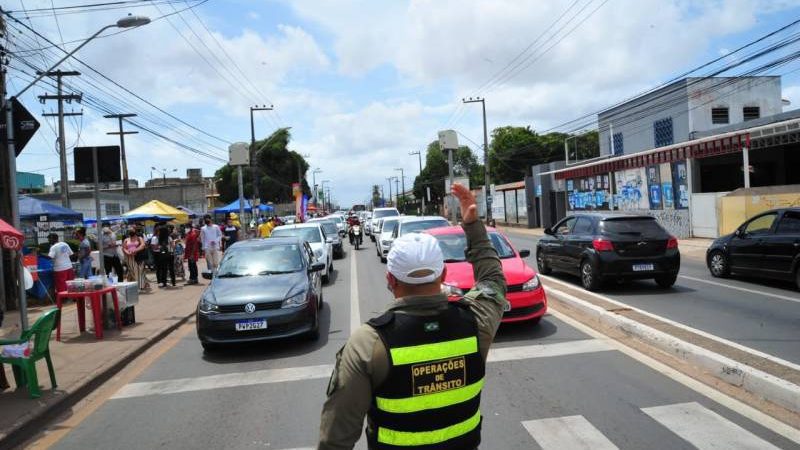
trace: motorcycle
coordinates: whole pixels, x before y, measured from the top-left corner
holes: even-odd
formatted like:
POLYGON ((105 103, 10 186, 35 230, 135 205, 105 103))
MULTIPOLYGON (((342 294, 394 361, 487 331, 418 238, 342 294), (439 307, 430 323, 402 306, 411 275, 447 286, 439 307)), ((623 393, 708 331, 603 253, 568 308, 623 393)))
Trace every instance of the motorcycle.
POLYGON ((355 247, 356 250, 358 250, 362 243, 362 235, 361 226, 359 225, 354 225, 351 229, 352 236, 352 240, 351 241, 355 247))

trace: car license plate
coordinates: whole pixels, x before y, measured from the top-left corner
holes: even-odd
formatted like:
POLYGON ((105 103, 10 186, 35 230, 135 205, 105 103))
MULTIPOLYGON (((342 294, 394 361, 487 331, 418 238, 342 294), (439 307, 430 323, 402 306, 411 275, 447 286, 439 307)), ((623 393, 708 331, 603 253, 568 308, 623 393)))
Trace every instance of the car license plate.
POLYGON ((632 266, 632 270, 635 271, 653 271, 654 269, 654 264, 650 263, 651 264, 633 264, 632 266))
POLYGON ((236 331, 246 331, 263 329, 267 329, 267 321, 264 319, 249 319, 247 320, 236 321, 235 326, 236 331))
POLYGON ((512 309, 511 306, 510 302, 507 301, 505 305, 504 306, 503 311, 506 312, 510 311, 512 309))

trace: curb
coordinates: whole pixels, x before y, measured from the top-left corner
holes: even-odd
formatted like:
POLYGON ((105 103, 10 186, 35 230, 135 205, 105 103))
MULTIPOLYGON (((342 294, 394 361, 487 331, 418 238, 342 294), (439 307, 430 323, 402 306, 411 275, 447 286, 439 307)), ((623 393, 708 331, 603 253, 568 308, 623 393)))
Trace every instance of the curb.
POLYGON ((782 407, 794 413, 800 413, 800 386, 706 349, 612 312, 600 307, 586 302, 568 293, 548 287, 548 294, 567 307, 584 315, 600 327, 613 329, 701 369, 707 374, 729 385, 741 388, 750 393, 782 407))
POLYGON ((76 384, 66 389, 64 395, 47 407, 33 413, 18 425, 9 431, 7 435, 0 440, 0 448, 13 448, 22 444, 40 432, 52 420, 87 396, 97 388, 118 373, 131 362, 147 350, 186 323, 194 316, 194 310, 190 314, 178 320, 166 328, 159 331, 144 339, 141 345, 126 352, 118 359, 100 368, 76 384))

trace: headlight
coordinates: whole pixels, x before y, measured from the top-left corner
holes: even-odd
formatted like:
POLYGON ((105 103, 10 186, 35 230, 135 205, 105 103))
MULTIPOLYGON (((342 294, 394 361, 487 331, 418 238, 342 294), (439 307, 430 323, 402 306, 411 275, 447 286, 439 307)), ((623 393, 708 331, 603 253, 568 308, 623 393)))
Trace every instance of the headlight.
POLYGON ((200 301, 199 306, 199 312, 206 314, 216 313, 219 309, 218 305, 209 300, 214 297, 210 294, 203 294, 200 301))
POLYGON ((463 296, 464 294, 463 290, 455 286, 447 284, 442 284, 442 292, 448 296, 463 296))
POLYGON ((295 295, 287 299, 282 302, 281 308, 287 308, 300 307, 306 305, 308 302, 307 297, 305 291, 295 295))
POLYGON ((383 246, 387 246, 391 245, 391 241, 385 240, 381 242, 383 246))
POLYGON ((540 287, 540 282, 538 276, 534 274, 534 277, 529 280, 522 285, 522 291, 532 291, 540 287))

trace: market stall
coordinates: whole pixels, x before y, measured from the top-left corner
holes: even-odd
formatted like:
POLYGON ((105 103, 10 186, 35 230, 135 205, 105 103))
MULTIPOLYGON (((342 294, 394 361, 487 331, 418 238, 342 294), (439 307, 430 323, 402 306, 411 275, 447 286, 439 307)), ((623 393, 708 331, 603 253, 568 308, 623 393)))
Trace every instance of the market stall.
POLYGON ((186 212, 158 200, 152 200, 122 215, 121 217, 128 220, 142 220, 136 217, 153 216, 165 217, 169 220, 174 220, 180 223, 185 223, 189 221, 189 214, 186 212))

